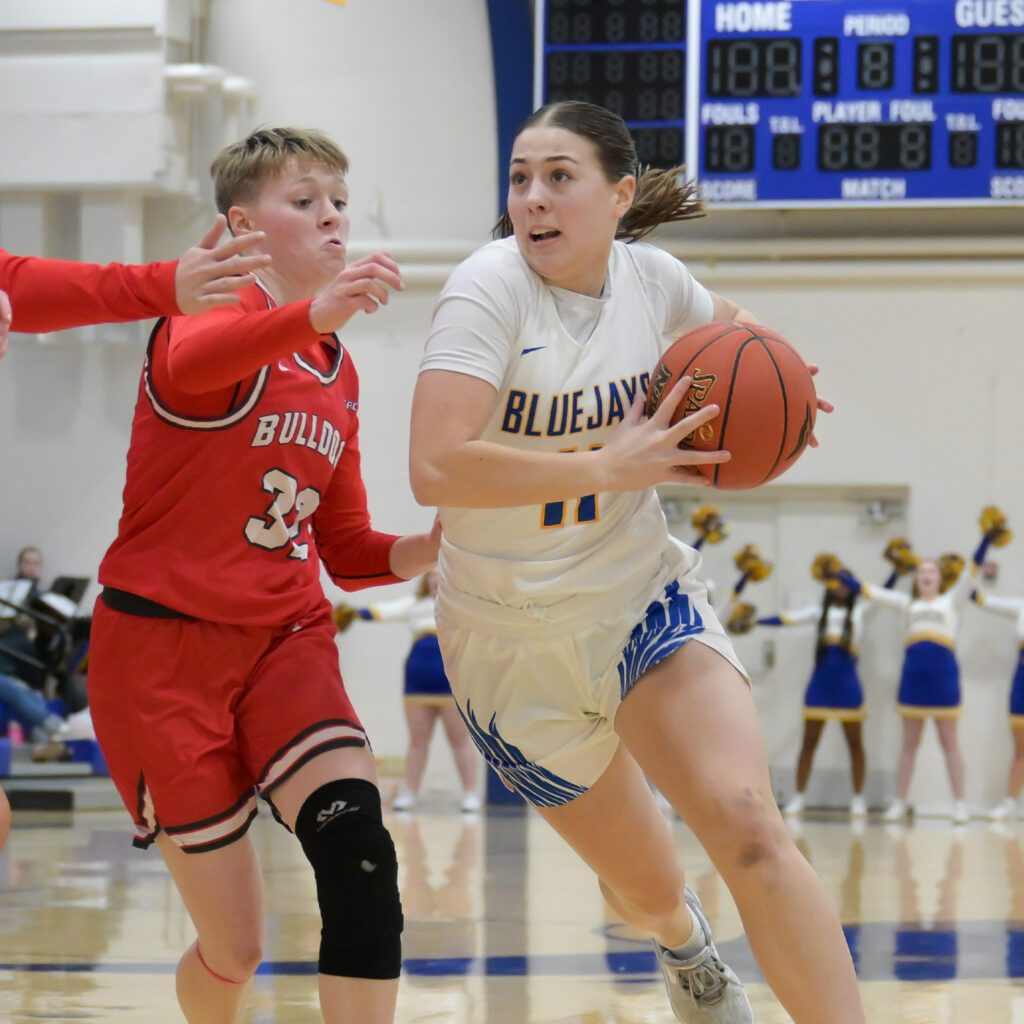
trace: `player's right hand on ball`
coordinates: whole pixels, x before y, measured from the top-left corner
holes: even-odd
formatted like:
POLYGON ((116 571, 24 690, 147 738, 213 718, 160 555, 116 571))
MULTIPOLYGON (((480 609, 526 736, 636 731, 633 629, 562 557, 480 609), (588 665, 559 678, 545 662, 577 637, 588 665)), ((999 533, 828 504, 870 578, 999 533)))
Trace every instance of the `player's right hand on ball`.
POLYGON ((597 453, 604 458, 609 471, 609 491, 638 490, 661 483, 683 483, 707 487, 711 481, 697 472, 694 467, 728 462, 732 455, 726 450, 704 451, 679 447, 681 442, 701 426, 717 417, 720 411, 718 405, 709 405, 673 424, 672 417, 690 387, 691 377, 683 377, 664 397, 654 415, 644 420, 645 399, 639 393, 611 440, 597 453))
POLYGON ((384 253, 376 253, 346 267, 334 279, 311 303, 309 316, 312 327, 321 334, 339 330, 359 310, 370 315, 389 301, 390 290, 402 290, 404 286, 397 263, 384 253))

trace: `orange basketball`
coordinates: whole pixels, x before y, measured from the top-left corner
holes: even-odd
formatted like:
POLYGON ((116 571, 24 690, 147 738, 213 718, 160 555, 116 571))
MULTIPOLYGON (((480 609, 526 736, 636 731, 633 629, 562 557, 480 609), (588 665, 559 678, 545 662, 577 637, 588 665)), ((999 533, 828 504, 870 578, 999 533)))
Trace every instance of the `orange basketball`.
POLYGON ((653 415, 663 397, 682 376, 692 376, 691 388, 673 415, 673 423, 709 404, 718 404, 721 413, 685 439, 679 447, 701 450, 728 450, 732 460, 723 464, 694 467, 720 489, 747 489, 761 485, 788 470, 805 449, 813 432, 817 408, 817 396, 811 375, 802 358, 789 343, 765 326, 718 322, 701 327, 676 340, 663 355, 651 375, 647 407, 648 415, 653 415))

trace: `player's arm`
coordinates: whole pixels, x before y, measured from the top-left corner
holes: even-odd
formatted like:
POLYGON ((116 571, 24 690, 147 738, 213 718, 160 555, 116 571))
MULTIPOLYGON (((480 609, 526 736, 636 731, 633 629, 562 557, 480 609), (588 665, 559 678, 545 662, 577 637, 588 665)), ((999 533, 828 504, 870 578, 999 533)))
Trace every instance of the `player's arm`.
POLYGON ((728 322, 732 321, 749 324, 760 324, 760 320, 739 304, 716 293, 708 291, 712 301, 712 321, 728 322))
POLYGON ((397 264, 384 254, 375 254, 346 268, 316 297, 269 309, 249 310, 221 309, 197 318, 173 334, 168 354, 168 370, 173 386, 189 394, 199 394, 230 386, 250 376, 269 363, 315 344, 324 335, 341 329, 356 312, 371 313, 387 302, 390 290, 403 288, 397 264))
POLYGON ((845 586, 876 604, 893 608, 908 609, 913 599, 908 595, 896 590, 876 585, 857 582, 857 588, 850 586, 848 579, 857 579, 846 572, 840 574, 839 579, 845 586))
POLYGON ((140 265, 102 265, 12 255, 0 250, 0 289, 8 293, 11 313, 10 331, 35 333, 67 329, 101 322, 124 322, 185 313, 196 313, 237 302, 236 292, 251 283, 246 274, 269 263, 269 257, 251 251, 263 240, 263 234, 216 243, 225 226, 220 216, 204 237, 178 260, 140 265))
POLYGON ((772 616, 761 617, 756 620, 756 625, 775 627, 790 627, 816 623, 820 620, 821 610, 820 606, 812 606, 792 611, 780 613, 772 616))
POLYGON ((435 566, 440 538, 440 528, 437 522, 429 533, 398 536, 377 531, 372 528, 360 467, 361 461, 356 434, 345 445, 329 486, 313 516, 313 526, 321 559, 334 582, 343 589, 351 591, 408 580, 424 573, 435 566))
POLYGON ((1024 611, 1024 599, 1000 597, 988 594, 981 590, 976 589, 971 591, 971 599, 979 606, 991 612, 1010 618, 1018 618, 1024 611))
POLYGON ((687 466, 728 462, 729 453, 680 450, 677 446, 688 434, 718 414, 718 406, 709 406, 671 426, 670 417, 690 386, 690 378, 683 378, 672 390, 651 419, 643 419, 643 396, 639 396, 607 444, 596 451, 565 453, 519 450, 479 439, 497 404, 497 391, 488 381, 452 371, 427 369, 420 374, 414 394, 410 451, 410 472, 414 496, 423 505, 485 508, 518 506, 568 498, 588 493, 639 490, 665 481, 703 486, 709 482, 691 472, 687 466))

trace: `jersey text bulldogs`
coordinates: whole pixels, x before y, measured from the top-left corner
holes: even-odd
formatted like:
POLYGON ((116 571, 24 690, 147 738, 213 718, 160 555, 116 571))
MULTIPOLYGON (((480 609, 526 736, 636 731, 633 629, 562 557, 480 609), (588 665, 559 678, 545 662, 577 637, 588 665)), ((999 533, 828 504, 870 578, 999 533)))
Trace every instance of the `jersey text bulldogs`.
POLYGON ((339 431, 327 420, 319 420, 316 415, 303 412, 287 412, 282 415, 268 414, 259 416, 251 447, 262 447, 277 443, 282 445, 293 444, 313 449, 328 458, 332 466, 336 466, 345 443, 339 431))

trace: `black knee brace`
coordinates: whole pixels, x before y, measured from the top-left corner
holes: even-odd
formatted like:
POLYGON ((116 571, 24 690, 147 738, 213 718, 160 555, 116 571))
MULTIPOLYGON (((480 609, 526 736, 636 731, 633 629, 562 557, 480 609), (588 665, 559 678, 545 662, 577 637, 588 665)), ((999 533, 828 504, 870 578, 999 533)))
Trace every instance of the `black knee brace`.
POLYGON ((322 922, 319 972, 328 975, 373 979, 394 979, 400 975, 403 918, 397 883, 397 861, 393 840, 382 822, 380 794, 376 786, 362 779, 343 779, 324 784, 306 799, 297 817, 295 833, 314 870, 322 922))

